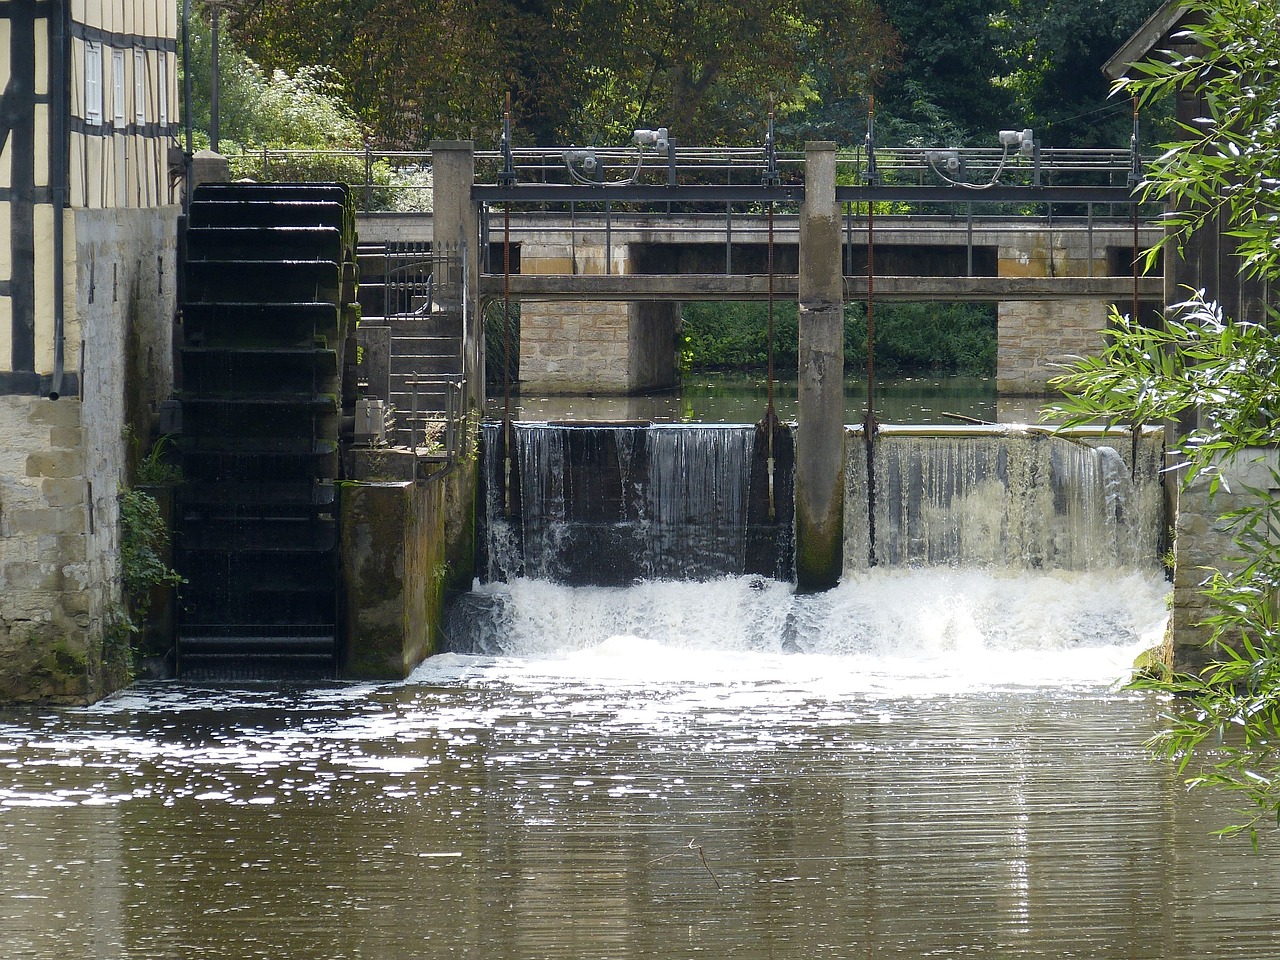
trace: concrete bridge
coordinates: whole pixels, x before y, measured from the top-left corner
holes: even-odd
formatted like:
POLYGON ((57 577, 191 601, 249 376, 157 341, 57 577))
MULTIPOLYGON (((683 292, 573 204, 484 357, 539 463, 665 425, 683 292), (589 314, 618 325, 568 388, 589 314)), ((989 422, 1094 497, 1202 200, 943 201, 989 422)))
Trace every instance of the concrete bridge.
MULTIPOLYGON (((478 292, 481 302, 510 297, 521 304, 518 378, 526 388, 544 392, 635 393, 674 385, 680 301, 765 301, 771 288, 767 273, 768 221, 762 213, 515 212, 505 217, 479 211, 489 244, 479 263, 478 292), (503 244, 508 228, 511 246, 510 276, 506 276, 503 244)), ((868 250, 874 249, 874 297, 879 301, 993 302, 998 305, 998 385, 1002 393, 1043 393, 1055 364, 1067 356, 1097 351, 1110 304, 1131 311, 1135 297, 1145 307, 1163 300, 1161 276, 1133 277, 1135 232, 1131 220, 1100 216, 879 216, 872 227, 847 204, 840 223, 840 257, 844 300, 865 300, 868 295, 868 250)), ((433 243, 434 225, 431 214, 365 213, 359 219, 361 242, 380 250, 361 261, 365 286, 376 288, 389 268, 433 243)), ((774 217, 774 297, 795 301, 799 290, 799 216, 793 209, 774 217)), ((1139 251, 1158 240, 1160 226, 1142 221, 1136 236, 1139 251)))

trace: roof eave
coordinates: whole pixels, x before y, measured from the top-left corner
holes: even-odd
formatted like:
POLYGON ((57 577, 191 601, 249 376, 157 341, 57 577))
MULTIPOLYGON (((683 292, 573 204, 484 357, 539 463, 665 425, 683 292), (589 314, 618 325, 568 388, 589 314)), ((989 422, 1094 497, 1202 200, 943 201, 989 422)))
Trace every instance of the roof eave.
POLYGON ((1166 0, 1139 29, 1102 67, 1103 73, 1113 82, 1127 75, 1132 65, 1147 58, 1163 39, 1177 27, 1187 14, 1186 0, 1166 0))

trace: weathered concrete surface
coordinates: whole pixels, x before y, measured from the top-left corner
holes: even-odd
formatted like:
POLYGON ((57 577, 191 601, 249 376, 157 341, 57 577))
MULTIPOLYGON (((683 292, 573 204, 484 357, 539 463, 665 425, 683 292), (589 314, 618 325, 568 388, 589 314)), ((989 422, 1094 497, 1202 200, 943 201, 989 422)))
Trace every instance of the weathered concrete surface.
POLYGON ((801 209, 799 279, 798 425, 796 433, 796 588, 805 592, 836 586, 842 573, 844 479, 843 408, 843 300, 840 252, 840 219, 835 197, 835 143, 819 142, 806 144, 806 199, 801 209))
MULTIPOLYGON (((540 301, 604 300, 674 302, 710 300, 766 301, 770 289, 767 274, 696 274, 512 275, 509 283, 513 299, 536 298, 540 301)), ((932 300, 986 302, 1011 299, 1057 302, 1083 301, 1091 311, 1099 301, 1122 301, 1132 294, 1132 279, 1115 277, 1051 277, 875 276, 875 299, 909 302, 932 300)), ((798 296, 799 278, 794 273, 774 276, 774 297, 787 298, 798 296)), ((1147 303, 1159 301, 1164 283, 1158 278, 1140 278, 1139 299, 1147 303)), ((527 303, 524 309, 550 313, 568 322, 578 315, 563 304, 527 303)), ((867 277, 846 277, 844 289, 850 299, 866 298, 867 277)), ((500 297, 504 290, 504 277, 482 277, 482 293, 487 297, 500 297)), ((1051 318, 1042 325, 1045 330, 1053 330, 1051 318)))
MULTIPOLYGON (((1048 227, 1045 218, 1029 216, 1004 219, 975 218, 971 231, 963 216, 877 216, 875 230, 876 248, 900 247, 915 248, 939 247, 989 249, 1018 244, 1017 238, 1028 231, 1041 233, 1048 227)), ((723 253, 726 240, 726 220, 723 212, 708 214, 682 213, 672 216, 614 211, 608 228, 615 245, 707 246, 723 253)), ((527 245, 558 246, 564 249, 574 246, 603 245, 606 226, 603 214, 578 212, 573 218, 559 211, 511 211, 512 243, 522 249, 527 245)), ((1098 255, 1132 247, 1132 229, 1127 217, 1119 220, 1096 219, 1091 225, 1083 218, 1053 218, 1053 232, 1072 246, 1087 247, 1091 238, 1098 255)), ((358 222, 360 238, 368 242, 423 242, 432 239, 432 214, 401 212, 360 212, 358 222)), ((762 214, 735 213, 730 227, 734 246, 765 245, 768 236, 767 217, 762 214)), ((794 251, 799 235, 799 218, 793 213, 780 212, 775 215, 775 241, 780 256, 788 246, 794 251)), ((1157 222, 1140 223, 1139 245, 1145 250, 1162 237, 1164 228, 1157 222)), ((842 220, 842 237, 857 246, 866 244, 866 218, 860 215, 847 233, 842 220)), ((503 222, 495 216, 491 220, 491 239, 499 243, 503 222)), ((501 271, 501 260, 494 260, 494 269, 501 271)))
POLYGON ((437 246, 451 248, 460 258, 451 262, 462 263, 465 279, 461 275, 437 286, 443 300, 454 290, 459 303, 444 303, 446 309, 457 310, 465 319, 464 339, 475 346, 463 360, 467 394, 463 408, 482 407, 485 395, 484 340, 479 295, 479 227, 478 208, 471 200, 471 188, 474 181, 474 147, 471 141, 437 141, 432 143, 434 190, 433 243, 437 246), (465 247, 466 257, 459 256, 465 247))
POLYGON ((440 482, 415 483, 406 481, 344 483, 341 494, 342 563, 345 649, 340 659, 340 676, 348 679, 390 680, 405 679, 415 666, 437 649, 443 605, 445 560, 444 487, 440 482))
POLYGON ((403 679, 424 659, 440 649, 445 601, 449 593, 470 588, 475 562, 476 437, 473 430, 466 453, 449 470, 417 460, 407 451, 385 448, 347 451, 347 474, 371 479, 341 485, 343 651, 339 668, 342 678, 373 680, 403 679))

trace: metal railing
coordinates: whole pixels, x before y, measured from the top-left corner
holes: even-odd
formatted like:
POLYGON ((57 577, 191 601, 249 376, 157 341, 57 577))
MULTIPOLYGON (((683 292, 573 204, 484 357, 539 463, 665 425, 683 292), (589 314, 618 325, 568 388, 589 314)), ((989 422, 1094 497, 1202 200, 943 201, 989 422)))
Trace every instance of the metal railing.
MULTIPOLYGON (((671 144, 665 150, 635 146, 607 147, 541 147, 475 152, 477 187, 508 183, 520 187, 652 187, 673 188, 758 186, 769 165, 765 147, 687 147, 671 144)), ((1149 158, 1136 157, 1130 148, 1042 148, 1035 146, 1026 151, 1008 146, 937 148, 911 147, 877 147, 874 152, 874 177, 880 184, 908 186, 955 186, 965 202, 981 202, 981 191, 965 189, 994 183, 1003 186, 1127 186, 1149 158)), ((384 151, 371 149, 296 150, 263 148, 229 156, 234 176, 266 180, 340 180, 354 187, 360 212, 429 212, 432 207, 432 155, 430 151, 384 151)), ((837 152, 838 178, 845 185, 864 184, 873 173, 866 148, 861 146, 837 152)), ((803 153, 779 151, 775 155, 777 176, 783 193, 797 200, 803 181, 803 153)))

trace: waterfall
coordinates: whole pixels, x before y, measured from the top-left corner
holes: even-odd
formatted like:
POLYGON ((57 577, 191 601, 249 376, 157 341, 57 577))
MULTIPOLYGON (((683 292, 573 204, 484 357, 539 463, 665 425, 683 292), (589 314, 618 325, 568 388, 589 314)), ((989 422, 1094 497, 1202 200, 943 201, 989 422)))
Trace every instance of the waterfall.
POLYGON ((484 425, 484 579, 492 581, 526 577, 571 584, 622 585, 641 580, 702 580, 726 574, 760 573, 783 578, 790 576, 791 456, 780 456, 774 492, 786 505, 769 520, 762 450, 757 452, 757 429, 750 425, 576 425, 513 423, 510 480, 502 448, 503 425, 484 425))
POLYGON ((751 426, 572 426, 522 423, 513 425, 511 491, 506 491, 501 424, 485 425, 483 523, 486 582, 456 603, 446 629, 448 650, 480 655, 559 656, 607 649, 632 671, 671 658, 673 650, 785 657, 797 653, 839 658, 831 668, 841 674, 889 659, 914 662, 924 674, 1023 675, 1018 671, 1070 671, 1070 661, 1050 659, 1083 648, 1116 649, 1119 663, 1159 637, 1166 585, 1158 567, 1162 530, 1162 434, 1148 430, 1137 437, 1079 430, 1063 437, 1027 427, 956 428, 885 427, 873 442, 877 497, 868 504, 866 447, 856 427, 846 437, 845 575, 836 590, 800 596, 791 588, 794 449, 787 431, 777 437, 776 518, 769 520, 762 436, 751 426), (877 567, 868 566, 872 507, 875 511, 877 567))
MULTIPOLYGON (((1050 570, 1153 569, 1160 553, 1162 504, 1160 477, 1162 438, 1157 430, 1141 435, 1136 446, 1128 440, 1079 431, 1060 436, 1032 429, 1000 427, 981 432, 970 429, 885 428, 875 439, 875 555, 878 566, 941 565, 1029 571, 1050 570)), ((845 573, 867 568, 871 525, 866 493, 866 452, 861 432, 848 434, 845 536, 845 573)))

